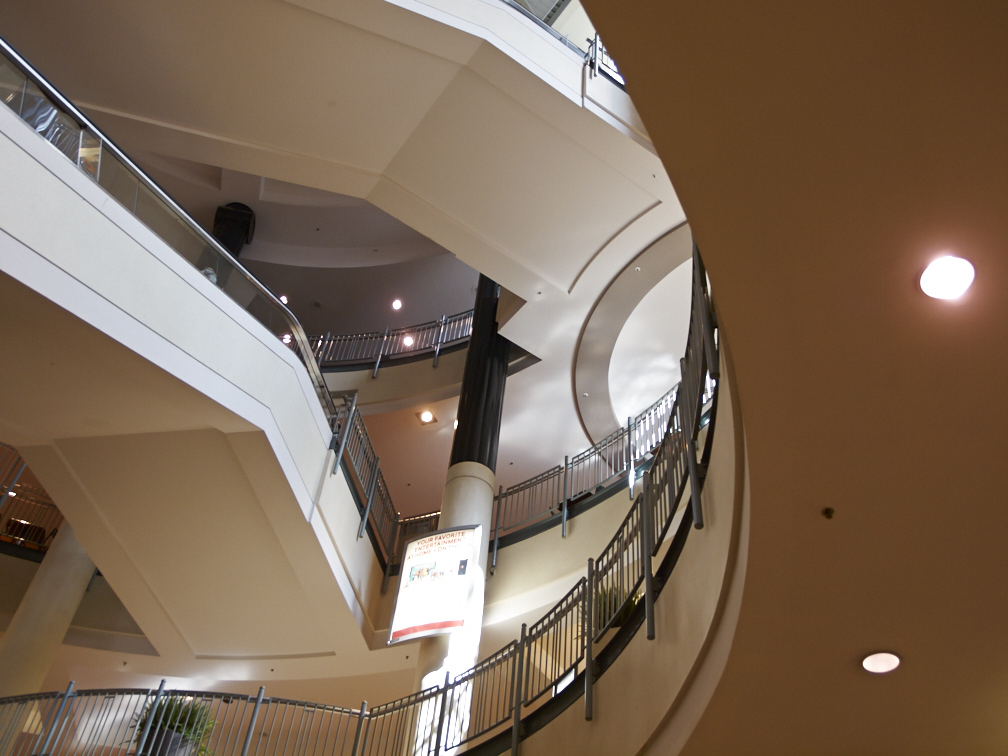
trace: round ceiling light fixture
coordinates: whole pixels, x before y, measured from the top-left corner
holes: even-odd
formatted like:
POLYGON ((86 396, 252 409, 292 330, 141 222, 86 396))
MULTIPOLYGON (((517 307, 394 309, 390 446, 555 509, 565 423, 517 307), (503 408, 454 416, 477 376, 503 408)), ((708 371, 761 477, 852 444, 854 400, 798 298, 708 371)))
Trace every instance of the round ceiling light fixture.
POLYGON ((282 336, 282 342, 288 346, 291 342, 292 338, 291 334, 287 333, 282 336))
POLYGON ((877 652, 867 656, 862 660, 862 665, 865 670, 874 674, 883 674, 888 673, 896 669, 899 665, 901 660, 897 655, 890 652, 877 652))
POLYGON ((285 295, 281 295, 279 299, 284 305, 288 305, 288 297, 285 295))
POLYGON ((403 342, 404 346, 409 347, 413 346, 414 341, 413 336, 407 335, 403 337, 403 342))
POLYGON ((434 421, 434 417, 432 412, 428 410, 423 410, 419 415, 420 422, 424 424, 428 424, 434 421))
POLYGON ((397 310, 401 309, 402 305, 402 303, 400 299, 396 299, 392 302, 392 306, 393 310, 397 310))
POLYGON ((957 299, 964 294, 973 282, 975 273, 973 265, 965 259, 951 255, 943 255, 930 263, 920 277, 920 287, 925 294, 933 298, 948 300, 957 299))

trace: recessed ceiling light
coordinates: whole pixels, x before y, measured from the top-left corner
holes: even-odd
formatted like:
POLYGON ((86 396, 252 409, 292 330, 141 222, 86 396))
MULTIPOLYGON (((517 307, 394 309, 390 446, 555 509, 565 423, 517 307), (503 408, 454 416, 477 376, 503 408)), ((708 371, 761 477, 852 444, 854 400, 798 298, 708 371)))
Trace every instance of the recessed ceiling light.
POLYGON ((291 334, 287 333, 289 334, 284 334, 282 337, 282 342, 289 345, 290 344, 292 339, 291 334))
POLYGON ((971 263, 965 259, 946 254, 930 263, 920 278, 920 285, 925 294, 933 298, 949 300, 960 298, 974 281, 974 269, 971 263))
POLYGON ((284 305, 288 304, 288 299, 286 295, 281 295, 280 298, 281 303, 285 304, 284 305))
POLYGON ((417 414, 419 419, 422 424, 429 424, 436 421, 436 419, 432 412, 428 410, 425 410, 417 414))
POLYGON ((863 668, 867 671, 876 674, 882 674, 890 672, 896 669, 900 663, 900 658, 895 654, 888 652, 879 652, 868 655, 863 659, 862 664, 863 668))
POLYGON ((410 347, 414 344, 414 340, 412 336, 407 335, 403 337, 403 343, 406 347, 410 347))
POLYGON ((9 491, 9 496, 12 497, 16 497, 16 492, 11 491, 10 493, 9 491))
POLYGON ((457 429, 458 427, 459 422, 458 419, 455 419, 453 423, 453 429, 457 429))
POLYGON ((395 299, 392 303, 392 307, 394 310, 398 310, 402 307, 402 303, 400 299, 395 299))

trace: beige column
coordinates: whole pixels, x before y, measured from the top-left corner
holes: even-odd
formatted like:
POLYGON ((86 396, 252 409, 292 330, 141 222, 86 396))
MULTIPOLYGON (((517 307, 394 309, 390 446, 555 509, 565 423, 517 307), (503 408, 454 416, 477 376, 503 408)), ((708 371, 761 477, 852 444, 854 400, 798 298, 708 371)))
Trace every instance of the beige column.
POLYGON ((0 643, 0 697, 39 692, 95 570, 95 566, 76 538, 70 524, 64 521, 36 573, 0 643))
POLYGON ((479 571, 474 577, 474 590, 470 603, 470 614, 462 629, 450 635, 433 636, 421 640, 414 689, 418 690, 443 683, 446 670, 454 676, 468 669, 476 662, 482 628, 483 600, 494 496, 495 473, 480 463, 465 461, 449 467, 443 498, 439 529, 478 525, 482 527, 482 538, 480 546, 479 571))

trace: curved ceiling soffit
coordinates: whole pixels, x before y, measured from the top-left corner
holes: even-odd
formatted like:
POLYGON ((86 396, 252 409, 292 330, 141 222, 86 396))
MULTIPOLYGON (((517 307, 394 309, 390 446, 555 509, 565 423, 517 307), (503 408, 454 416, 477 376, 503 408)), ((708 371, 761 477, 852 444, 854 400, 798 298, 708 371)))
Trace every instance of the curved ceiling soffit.
POLYGON ((692 236, 688 223, 683 223, 662 236, 643 250, 625 266, 598 298, 585 322, 576 344, 572 379, 576 408, 583 427, 590 440, 595 443, 620 427, 624 421, 616 418, 609 389, 609 365, 618 338, 631 314, 646 295, 678 266, 690 259, 692 252, 692 236))

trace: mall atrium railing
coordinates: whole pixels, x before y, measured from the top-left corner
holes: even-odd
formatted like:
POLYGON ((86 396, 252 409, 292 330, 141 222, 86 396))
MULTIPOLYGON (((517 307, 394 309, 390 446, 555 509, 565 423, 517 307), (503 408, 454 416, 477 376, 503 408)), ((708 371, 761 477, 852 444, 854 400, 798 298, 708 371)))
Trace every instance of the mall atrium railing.
POLYGON ((47 551, 63 520, 63 516, 46 492, 40 487, 28 484, 23 478, 27 465, 16 450, 0 442, 0 547, 19 547, 13 553, 38 560, 47 551))
POLYGON ((355 709, 265 697, 263 687, 256 696, 186 691, 145 690, 102 690, 75 692, 72 682, 65 692, 0 698, 0 753, 16 756, 127 756, 344 756, 437 756, 463 750, 468 754, 518 753, 520 741, 542 728, 583 697, 586 720, 594 716, 593 688, 643 625, 648 639, 655 638, 654 604, 675 566, 690 531, 703 525, 700 496, 711 452, 717 411, 718 347, 703 266, 694 248, 694 284, 688 344, 681 366, 683 379, 668 408, 665 425, 630 510, 608 544, 596 558, 587 560, 586 573, 546 615, 532 626, 522 625, 520 636, 464 673, 446 677, 443 684, 370 709, 365 702, 355 709), (714 385, 708 424, 700 427, 707 385, 714 385), (691 506, 679 507, 688 489, 691 506))
POLYGON ((238 262, 223 246, 184 211, 76 108, 4 41, 0 38, 0 99, 32 129, 76 165, 83 172, 260 323, 297 354, 305 366, 327 417, 331 418, 334 407, 306 336, 299 322, 281 301, 238 262))
MULTIPOLYGON (((500 490, 494 501, 492 553, 489 568, 493 575, 501 541, 533 534, 544 528, 560 525, 562 537, 566 537, 568 520, 573 508, 626 483, 651 463, 654 451, 665 434, 681 384, 678 384, 637 417, 628 419, 627 425, 559 465, 521 482, 500 490)), ((342 461, 354 487, 361 516, 359 536, 368 533, 386 576, 395 573, 395 560, 401 555, 406 538, 436 530, 440 513, 436 511, 403 519, 394 506, 360 412, 356 410, 355 398, 335 407, 333 448, 337 451, 337 465, 342 461)), ((708 376, 703 380, 702 409, 709 407, 717 382, 708 376)))
POLYGON ((401 328, 359 334, 314 336, 308 337, 315 359, 322 368, 351 367, 362 365, 374 366, 372 375, 376 376, 383 358, 397 358, 433 354, 433 363, 436 368, 441 350, 464 343, 471 336, 473 309, 450 316, 445 315, 437 320, 401 328))

